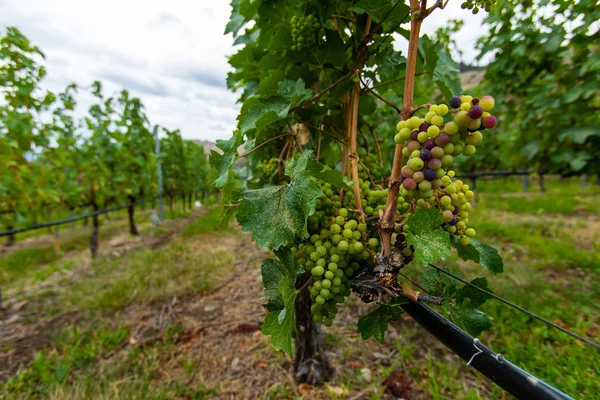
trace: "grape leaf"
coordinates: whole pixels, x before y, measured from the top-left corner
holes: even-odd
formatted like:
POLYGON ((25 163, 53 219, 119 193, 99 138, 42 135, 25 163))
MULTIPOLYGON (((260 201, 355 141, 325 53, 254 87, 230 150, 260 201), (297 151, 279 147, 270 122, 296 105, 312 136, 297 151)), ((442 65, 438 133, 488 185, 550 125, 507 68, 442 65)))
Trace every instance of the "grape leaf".
MULTIPOLYGON (((456 298, 458 302, 464 303, 468 298, 468 302, 471 306, 476 308, 482 305, 486 301, 492 297, 468 285, 464 285, 457 294, 456 298)), ((487 279, 483 277, 473 279, 470 283, 476 286, 489 292, 492 290, 488 287, 487 279)))
POLYGON ((333 169, 328 166, 322 164, 312 158, 309 158, 308 161, 307 171, 314 177, 325 182, 329 183, 339 189, 353 190, 353 181, 350 180, 342 175, 341 172, 336 169, 333 169))
POLYGON ((458 237, 453 235, 451 239, 453 247, 457 248, 458 256, 464 260, 472 260, 485 268, 494 274, 501 273, 503 272, 503 261, 496 249, 488 245, 482 243, 475 239, 470 239, 468 244, 465 246, 460 243, 458 237))
POLYGON ((292 344, 292 335, 295 328, 294 309, 294 303, 298 292, 294 289, 294 280, 284 277, 279 282, 278 287, 283 303, 283 308, 279 310, 271 311, 266 317, 261 329, 263 334, 271 336, 271 342, 277 350, 283 350, 293 357, 292 344))
POLYGON ((279 285, 282 279, 286 278, 291 282, 295 282, 298 274, 302 272, 302 269, 296 266, 292 252, 289 248, 284 247, 274 252, 278 259, 264 259, 261 268, 261 272, 264 288, 263 299, 268 301, 267 309, 270 311, 283 308, 283 300, 279 290, 279 285))
POLYGON ((246 191, 239 205, 237 217, 243 231, 252 233, 252 239, 260 246, 271 249, 277 249, 288 242, 292 241, 296 235, 307 238, 308 234, 306 223, 308 217, 314 213, 315 209, 316 199, 322 195, 319 185, 312 179, 307 167, 311 152, 306 151, 286 163, 285 174, 291 178, 290 183, 282 186, 267 187, 260 189, 246 191))
POLYGON ((361 334, 362 339, 365 340, 372 337, 382 345, 384 341, 384 337, 388 324, 399 319, 402 314, 402 310, 399 306, 408 302, 408 299, 398 299, 388 304, 382 304, 374 310, 361 317, 358 322, 358 329, 361 334))
MULTIPOLYGON (((458 290, 458 285, 457 281, 450 277, 435 269, 427 269, 421 274, 422 283, 428 294, 436 296, 441 296, 446 299, 445 303, 447 303, 449 299, 455 298, 458 290)), ((453 274, 460 276, 457 272, 453 271, 453 274)))
POLYGON ((406 235, 408 244, 414 246, 415 250, 414 256, 414 260, 419 263, 427 264, 435 262, 440 258, 443 259, 451 255, 451 249, 449 233, 441 228, 443 221, 442 213, 433 208, 426 208, 422 207, 417 210, 415 214, 410 214, 405 222, 408 227, 406 235))
POLYGON ((384 20, 387 28, 390 28, 399 24, 406 18, 410 10, 409 6, 402 0, 398 0, 395 2, 388 0, 359 0, 350 10, 354 11, 361 14, 366 13, 372 17, 373 21, 380 23, 384 20))
POLYGON ((425 68, 428 75, 430 75, 436 85, 441 91, 444 96, 449 99, 455 95, 462 92, 460 80, 458 77, 458 69, 450 54, 438 43, 433 43, 425 34, 420 40, 419 47, 422 55, 425 61, 425 68))
POLYGON ((222 154, 212 149, 209 161, 211 166, 217 170, 218 176, 214 183, 216 187, 223 188, 227 183, 231 177, 229 170, 238 158, 239 156, 237 150, 239 146, 243 143, 243 135, 237 130, 229 140, 216 140, 216 147, 222 151, 222 154))
POLYGON ((481 311, 470 305, 460 304, 453 306, 448 306, 447 309, 449 320, 453 322, 471 335, 475 337, 479 336, 484 331, 492 327, 491 318, 481 311))

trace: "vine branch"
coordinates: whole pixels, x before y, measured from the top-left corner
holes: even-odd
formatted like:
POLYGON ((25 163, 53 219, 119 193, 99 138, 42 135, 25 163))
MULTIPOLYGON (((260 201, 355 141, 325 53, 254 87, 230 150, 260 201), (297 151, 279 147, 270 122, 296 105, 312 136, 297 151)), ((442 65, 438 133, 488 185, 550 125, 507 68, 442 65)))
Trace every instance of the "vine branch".
POLYGON ((285 137, 294 136, 294 134, 292 133, 287 133, 289 134, 284 134, 271 138, 260 144, 256 146, 256 147, 249 151, 238 156, 241 157, 239 158, 245 157, 251 154, 263 146, 275 140, 285 137))

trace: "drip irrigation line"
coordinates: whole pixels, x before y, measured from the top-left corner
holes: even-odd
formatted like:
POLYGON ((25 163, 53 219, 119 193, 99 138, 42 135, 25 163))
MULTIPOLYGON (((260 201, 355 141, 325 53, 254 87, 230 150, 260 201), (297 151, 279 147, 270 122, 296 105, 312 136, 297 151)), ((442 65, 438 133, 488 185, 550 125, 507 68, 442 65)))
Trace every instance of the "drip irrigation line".
POLYGON ((495 353, 476 338, 474 338, 427 305, 409 302, 400 307, 425 329, 456 354, 468 363, 467 365, 474 368, 505 390, 517 398, 523 400, 573 400, 573 398, 555 388, 511 363, 500 354, 495 353))
POLYGON ((161 197, 161 195, 158 195, 133 202, 123 205, 100 210, 90 213, 59 220, 36 224, 32 226, 22 228, 18 228, 2 232, 0 232, 0 237, 9 236, 27 231, 50 227, 69 223, 91 217, 116 211, 140 204, 161 197))
POLYGON ((428 265, 443 273, 493 298, 525 314, 567 334, 599 350, 600 350, 600 344, 575 333, 552 322, 503 298, 481 288, 449 272, 432 264, 428 265))

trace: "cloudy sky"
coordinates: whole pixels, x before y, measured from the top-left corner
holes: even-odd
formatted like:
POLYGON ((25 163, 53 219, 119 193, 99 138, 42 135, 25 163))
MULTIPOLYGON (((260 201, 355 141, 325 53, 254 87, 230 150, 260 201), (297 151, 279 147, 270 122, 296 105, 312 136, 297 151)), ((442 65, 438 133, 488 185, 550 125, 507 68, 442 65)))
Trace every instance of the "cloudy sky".
MULTIPOLYGON (((151 122, 173 129, 179 128, 185 138, 211 140, 230 137, 239 108, 236 102, 237 96, 227 90, 225 80, 228 69, 227 56, 235 52, 231 35, 222 35, 230 13, 229 1, 223 0, 143 0, 102 0, 0 0, 0 33, 7 26, 16 26, 45 52, 48 75, 43 84, 52 90, 61 90, 70 82, 77 83, 80 89, 78 111, 83 114, 92 101, 87 89, 95 79, 103 81, 107 94, 125 88, 142 99, 151 122)), ((451 18, 463 18, 466 25, 457 36, 465 61, 472 61, 476 55, 473 49, 483 17, 460 9, 460 0, 452 0, 446 10, 432 14, 425 22, 423 29, 425 33, 432 32, 451 18)), ((399 48, 407 47, 400 42, 399 48)))

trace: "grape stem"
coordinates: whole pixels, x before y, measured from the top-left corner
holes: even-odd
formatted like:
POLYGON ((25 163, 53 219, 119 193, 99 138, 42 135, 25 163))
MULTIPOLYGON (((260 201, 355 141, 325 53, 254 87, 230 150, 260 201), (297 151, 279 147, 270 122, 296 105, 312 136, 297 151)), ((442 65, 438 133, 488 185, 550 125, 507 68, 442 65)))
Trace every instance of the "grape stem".
POLYGON ((412 116, 418 111, 422 109, 428 109, 433 104, 423 104, 417 107, 412 109, 410 113, 411 117, 412 116))
POLYGON ((313 282, 313 277, 311 276, 302 286, 301 288, 297 289, 297 293, 299 293, 301 292, 313 282))
MULTIPOLYGON (((422 0, 421 4, 416 0, 410 0, 411 16, 411 27, 409 41, 408 55, 406 67, 404 92, 403 99, 403 104, 401 112, 402 120, 406 120, 410 118, 413 107, 413 99, 419 37, 423 16, 422 12, 426 7, 426 0, 422 0)), ((383 257, 391 253, 391 239, 395 223, 395 218, 397 206, 397 201, 401 183, 400 178, 403 161, 403 154, 404 144, 398 144, 395 149, 392 169, 389 183, 389 187, 385 210, 379 221, 378 228, 383 248, 383 257)))
POLYGON ((239 156, 240 158, 245 157, 251 154, 263 146, 273 141, 284 137, 295 136, 293 133, 286 133, 288 134, 283 134, 269 139, 253 148, 253 149, 247 152, 240 155, 239 156))

